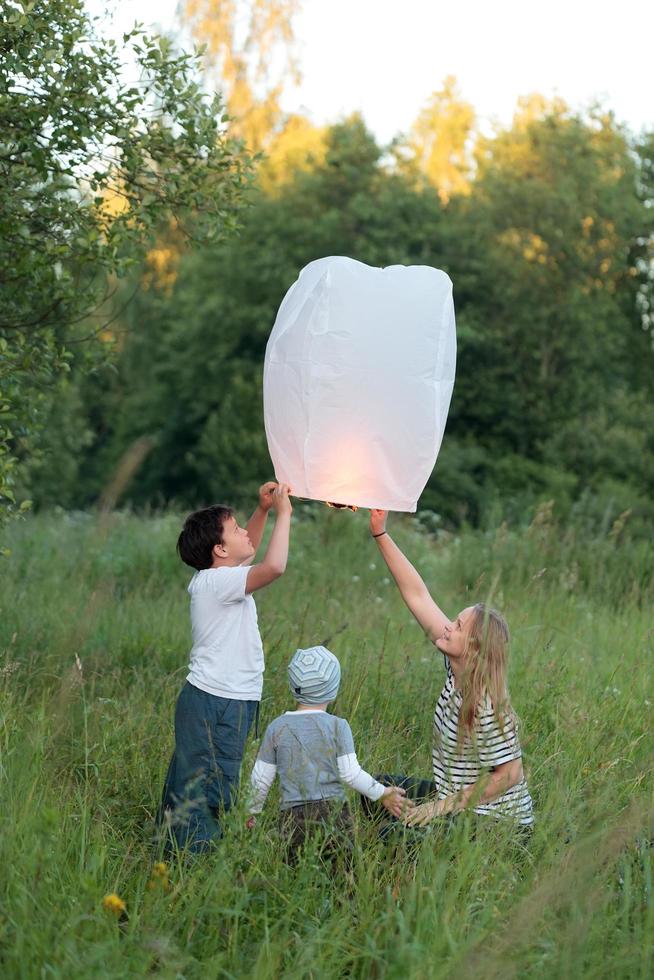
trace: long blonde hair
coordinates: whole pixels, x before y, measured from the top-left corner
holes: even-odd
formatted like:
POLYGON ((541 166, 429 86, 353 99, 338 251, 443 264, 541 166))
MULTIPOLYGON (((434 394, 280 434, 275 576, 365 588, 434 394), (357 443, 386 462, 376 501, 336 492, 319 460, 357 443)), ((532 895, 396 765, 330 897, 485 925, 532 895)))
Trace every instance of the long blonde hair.
POLYGON ((462 686, 462 702, 458 721, 457 742, 462 745, 466 737, 474 737, 474 730, 477 713, 487 695, 491 703, 494 714, 501 727, 514 717, 509 698, 507 682, 508 652, 510 637, 508 625, 500 613, 483 603, 474 605, 466 643, 466 663, 462 686))

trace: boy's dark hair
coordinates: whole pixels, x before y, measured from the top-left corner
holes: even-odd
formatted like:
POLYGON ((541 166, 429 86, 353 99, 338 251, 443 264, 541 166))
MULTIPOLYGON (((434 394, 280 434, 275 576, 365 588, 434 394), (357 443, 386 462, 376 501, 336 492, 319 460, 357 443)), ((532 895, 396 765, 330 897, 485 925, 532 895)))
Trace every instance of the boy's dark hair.
POLYGON ((234 514, 233 508, 226 505, 214 505, 192 513, 187 517, 177 542, 177 551, 181 559, 188 565, 199 571, 211 567, 213 562, 212 550, 215 544, 223 545, 223 523, 234 514))

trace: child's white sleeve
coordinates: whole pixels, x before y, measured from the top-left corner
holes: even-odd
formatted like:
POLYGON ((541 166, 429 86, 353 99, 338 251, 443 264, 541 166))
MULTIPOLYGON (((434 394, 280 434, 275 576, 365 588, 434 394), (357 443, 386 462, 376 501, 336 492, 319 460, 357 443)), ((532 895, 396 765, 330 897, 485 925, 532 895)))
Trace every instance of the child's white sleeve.
POLYGON ((256 815, 261 812, 269 791, 274 781, 277 770, 274 731, 276 722, 272 722, 265 731, 253 769, 250 779, 249 812, 256 815))
POLYGON ((257 759, 253 768, 250 781, 250 799, 249 812, 252 814, 257 814, 261 812, 270 789, 274 781, 277 769, 276 765, 257 759))
POLYGON ((350 787, 373 801, 379 800, 385 791, 386 787, 374 779, 371 775, 361 768, 355 752, 337 757, 337 763, 339 779, 350 787))

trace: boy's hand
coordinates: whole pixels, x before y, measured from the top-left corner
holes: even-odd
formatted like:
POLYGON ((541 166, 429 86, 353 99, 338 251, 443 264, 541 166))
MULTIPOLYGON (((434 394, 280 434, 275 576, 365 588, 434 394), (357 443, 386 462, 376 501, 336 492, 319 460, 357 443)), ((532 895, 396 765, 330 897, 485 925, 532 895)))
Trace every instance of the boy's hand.
POLYGON ((252 815, 247 819, 246 824, 247 829, 252 830, 256 825, 257 820, 256 815, 252 815))
POLYGON ((279 484, 273 481, 268 481, 259 488, 259 506, 266 514, 270 509, 273 503, 273 493, 279 484))
POLYGON ((292 514, 292 505, 289 497, 290 487, 286 484, 278 484, 272 492, 272 506, 277 516, 284 514, 292 514))
POLYGON ((402 817, 405 812, 413 806, 412 801, 406 799, 406 791, 402 788, 394 786, 390 786, 385 789, 384 793, 380 799, 381 804, 394 816, 398 818, 402 817))
POLYGON ((372 509, 370 512, 370 531, 372 535, 380 534, 386 530, 386 523, 388 512, 380 509, 372 509))

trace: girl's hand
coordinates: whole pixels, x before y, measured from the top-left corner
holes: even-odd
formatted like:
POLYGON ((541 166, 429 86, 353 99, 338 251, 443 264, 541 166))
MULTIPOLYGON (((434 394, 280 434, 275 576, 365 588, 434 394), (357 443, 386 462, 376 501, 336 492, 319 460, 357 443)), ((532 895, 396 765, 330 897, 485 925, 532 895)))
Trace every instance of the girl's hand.
POLYGON ((380 534, 386 530, 386 523, 388 512, 380 509, 372 509, 370 512, 370 530, 371 534, 380 534))
POLYGON ((257 820, 256 815, 252 815, 247 819, 246 824, 247 829, 251 830, 255 827, 257 820))
POLYGON ((442 815, 444 811, 442 805, 444 801, 434 800, 418 805, 404 817, 404 823, 410 827, 422 827, 426 826, 436 817, 442 815))

